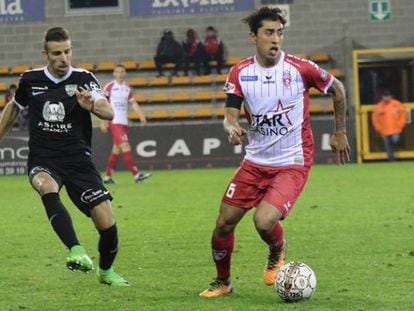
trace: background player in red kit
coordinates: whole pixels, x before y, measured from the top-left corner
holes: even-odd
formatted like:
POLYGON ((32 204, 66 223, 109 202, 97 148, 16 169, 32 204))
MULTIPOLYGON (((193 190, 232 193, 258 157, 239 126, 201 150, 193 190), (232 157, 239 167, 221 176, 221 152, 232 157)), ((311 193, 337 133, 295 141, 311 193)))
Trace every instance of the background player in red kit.
POLYGON ((313 139, 310 126, 309 99, 308 89, 314 87, 325 93, 330 93, 333 97, 335 117, 334 131, 329 142, 339 164, 349 160, 349 147, 346 134, 346 113, 345 92, 342 83, 312 62, 287 54, 281 50, 285 21, 279 8, 262 7, 243 20, 249 25, 251 41, 256 45, 256 55, 243 60, 231 68, 225 86, 227 97, 224 125, 230 144, 239 145, 247 135, 246 156, 230 182, 224 194, 212 238, 212 253, 217 271, 217 276, 206 290, 200 293, 200 297, 216 297, 231 293, 230 270, 231 257, 234 245, 234 230, 238 223, 251 208, 255 207, 254 222, 257 231, 262 239, 269 246, 269 257, 265 266, 263 280, 266 285, 273 285, 278 269, 284 264, 286 245, 280 221, 287 217, 306 182, 313 159, 313 139), (238 123, 242 102, 246 112, 249 128, 245 129, 238 123))
POLYGON ((125 164, 133 175, 136 182, 142 181, 150 177, 151 173, 139 173, 138 169, 133 160, 131 152, 131 147, 129 143, 127 134, 128 128, 128 108, 130 104, 139 117, 141 124, 146 125, 146 119, 144 114, 135 100, 133 94, 132 90, 125 80, 126 71, 124 66, 119 64, 114 68, 113 75, 115 79, 109 83, 104 88, 104 92, 110 103, 114 111, 114 117, 112 121, 101 120, 101 128, 104 133, 108 130, 108 124, 113 140, 113 147, 107 163, 106 174, 104 178, 104 183, 110 184, 114 182, 112 178, 112 173, 116 166, 118 158, 121 153, 125 164))

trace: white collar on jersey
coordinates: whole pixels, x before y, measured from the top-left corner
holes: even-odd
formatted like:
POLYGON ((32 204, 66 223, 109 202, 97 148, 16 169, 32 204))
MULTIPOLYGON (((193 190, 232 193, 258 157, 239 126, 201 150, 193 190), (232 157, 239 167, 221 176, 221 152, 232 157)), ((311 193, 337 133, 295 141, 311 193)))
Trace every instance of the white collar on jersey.
POLYGON ((120 83, 115 80, 113 80, 114 82, 114 84, 116 84, 120 86, 125 86, 126 85, 126 81, 123 81, 120 83))
POLYGON ((268 70, 277 66, 282 63, 285 57, 285 52, 283 51, 281 51, 281 56, 279 60, 276 64, 271 67, 264 67, 260 65, 257 59, 257 57, 258 56, 254 55, 254 61, 255 65, 261 69, 266 70, 268 70))
POLYGON ((60 78, 57 78, 52 75, 48 69, 47 65, 44 69, 44 72, 47 77, 56 84, 57 84, 67 79, 72 74, 73 68, 74 67, 70 66, 69 67, 68 71, 66 75, 60 78))

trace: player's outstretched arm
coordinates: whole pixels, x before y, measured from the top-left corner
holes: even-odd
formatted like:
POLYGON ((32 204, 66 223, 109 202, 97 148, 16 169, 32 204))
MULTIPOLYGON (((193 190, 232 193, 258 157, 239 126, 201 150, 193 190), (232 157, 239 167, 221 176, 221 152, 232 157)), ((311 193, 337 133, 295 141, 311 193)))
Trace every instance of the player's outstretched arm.
POLYGON ((20 110, 16 104, 12 101, 10 101, 5 107, 1 115, 0 120, 0 141, 4 138, 11 128, 19 114, 20 110))
POLYGON ((350 155, 349 157, 350 149, 346 134, 346 98, 345 89, 342 83, 338 79, 334 78, 334 80, 331 86, 328 91, 333 97, 334 109, 334 113, 335 121, 334 132, 330 139, 330 145, 332 150, 335 154, 337 164, 345 164, 345 162, 350 160, 350 155))
POLYGON ((230 143, 234 145, 238 145, 242 143, 243 136, 246 134, 246 130, 242 127, 240 125, 238 121, 240 116, 240 110, 236 108, 230 107, 226 107, 225 112, 225 117, 223 123, 224 129, 228 134, 228 139, 230 143))

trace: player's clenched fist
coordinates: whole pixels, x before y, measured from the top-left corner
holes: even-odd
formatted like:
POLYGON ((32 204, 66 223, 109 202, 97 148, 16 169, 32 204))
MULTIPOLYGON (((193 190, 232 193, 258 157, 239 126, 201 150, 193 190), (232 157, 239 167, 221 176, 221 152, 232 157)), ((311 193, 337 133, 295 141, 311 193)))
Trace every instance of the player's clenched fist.
POLYGON ((245 136, 247 132, 244 128, 240 127, 233 127, 230 131, 228 135, 228 139, 230 143, 234 145, 238 145, 242 143, 243 137, 244 136, 245 136))

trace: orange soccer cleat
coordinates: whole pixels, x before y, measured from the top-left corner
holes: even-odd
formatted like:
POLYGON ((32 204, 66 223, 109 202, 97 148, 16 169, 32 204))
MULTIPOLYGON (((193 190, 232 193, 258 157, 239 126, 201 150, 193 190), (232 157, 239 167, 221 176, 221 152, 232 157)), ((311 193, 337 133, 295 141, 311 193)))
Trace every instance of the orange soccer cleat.
POLYGON ((283 246, 280 250, 276 251, 269 251, 269 254, 267 263, 264 269, 264 271, 263 280, 266 285, 270 286, 274 284, 276 277, 277 274, 279 270, 285 263, 285 259, 287 248, 287 243, 285 239, 283 246))
POLYGON ((200 297, 209 298, 222 296, 231 293, 233 289, 230 279, 222 280, 216 278, 210 283, 210 287, 199 294, 200 297))

